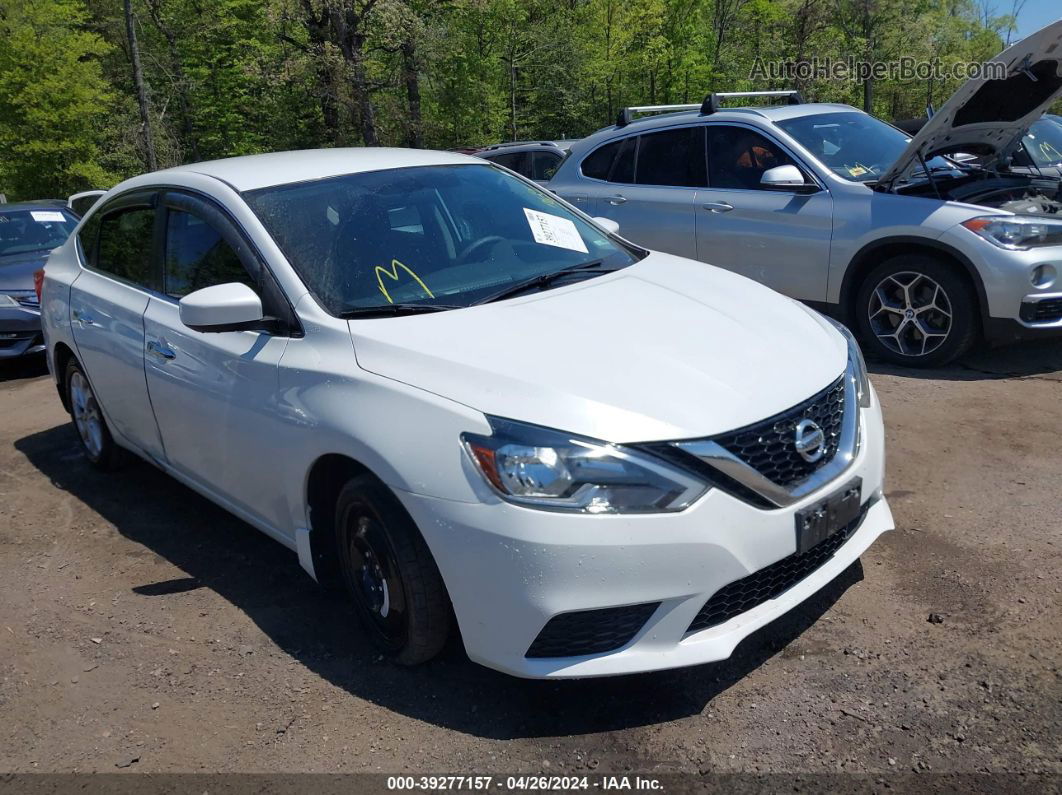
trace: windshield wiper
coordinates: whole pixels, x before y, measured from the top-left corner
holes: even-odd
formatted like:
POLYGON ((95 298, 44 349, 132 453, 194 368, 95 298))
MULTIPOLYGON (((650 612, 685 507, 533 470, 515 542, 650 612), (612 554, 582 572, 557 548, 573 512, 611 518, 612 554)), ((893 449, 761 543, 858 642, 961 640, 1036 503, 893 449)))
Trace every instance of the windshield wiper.
MULTIPOLYGON (((544 288, 559 279, 570 274, 596 270, 601 268, 604 260, 595 260, 542 274, 517 282, 472 303, 472 305, 481 305, 504 299, 534 288, 544 288)), ((602 273, 610 272, 616 269, 607 269, 598 271, 602 273)))
POLYGON ((378 317, 408 315, 444 311, 465 308, 459 305, 431 304, 396 303, 375 306, 361 307, 354 307, 341 311, 337 316, 342 319, 349 319, 369 317, 378 317))

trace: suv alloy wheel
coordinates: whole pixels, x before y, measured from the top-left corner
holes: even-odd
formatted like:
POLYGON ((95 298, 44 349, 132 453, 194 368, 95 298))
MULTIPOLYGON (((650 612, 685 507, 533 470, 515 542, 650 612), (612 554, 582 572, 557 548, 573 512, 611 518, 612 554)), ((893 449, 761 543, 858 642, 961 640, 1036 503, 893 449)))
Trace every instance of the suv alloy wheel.
POLYGON ((863 280, 856 298, 856 318, 865 346, 882 359, 899 365, 927 367, 946 365, 967 351, 975 340, 977 331, 977 306, 974 292, 966 280, 947 264, 931 255, 917 254, 895 256, 878 265, 863 280))

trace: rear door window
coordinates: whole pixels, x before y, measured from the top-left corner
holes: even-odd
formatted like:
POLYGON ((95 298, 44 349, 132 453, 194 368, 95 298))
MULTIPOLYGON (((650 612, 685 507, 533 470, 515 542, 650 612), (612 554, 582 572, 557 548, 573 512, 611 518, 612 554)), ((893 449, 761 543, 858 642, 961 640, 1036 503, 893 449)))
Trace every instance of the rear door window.
POLYGON ((624 139, 609 176, 609 181, 628 184, 635 183, 635 165, 638 147, 638 136, 632 136, 624 139))
POLYGON ((555 172, 562 158, 560 154, 548 151, 536 151, 531 153, 531 161, 530 178, 536 180, 549 180, 555 172))
POLYGON ((615 157, 618 152, 623 141, 617 141, 600 147, 585 158, 581 165, 581 173, 587 177, 600 180, 607 180, 615 157))
POLYGON ((116 210, 105 214, 101 219, 96 253, 93 263, 96 269, 133 284, 153 289, 157 287, 152 264, 153 236, 156 212, 152 207, 135 206, 116 210))
POLYGON ((650 133, 640 137, 637 163, 637 183, 647 185, 694 187, 703 187, 707 185, 707 180, 703 126, 695 126, 650 133))
POLYGON ((496 155, 489 158, 492 162, 521 174, 526 175, 528 170, 527 161, 528 152, 516 152, 496 155))

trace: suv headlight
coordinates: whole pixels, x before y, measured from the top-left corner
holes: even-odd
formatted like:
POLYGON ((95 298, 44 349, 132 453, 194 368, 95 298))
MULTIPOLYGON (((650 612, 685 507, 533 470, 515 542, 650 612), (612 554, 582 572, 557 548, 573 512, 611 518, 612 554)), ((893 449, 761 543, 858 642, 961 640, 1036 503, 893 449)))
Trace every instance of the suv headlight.
POLYGON ((995 216, 973 218, 961 223, 964 227, 999 247, 1010 250, 1024 250, 1037 247, 1062 245, 1062 221, 1018 216, 1009 217, 995 216))
POLYGON ((494 432, 489 437, 465 432, 461 438, 467 453, 485 479, 502 498, 516 504, 548 510, 591 513, 649 513, 681 511, 707 491, 708 485, 691 474, 645 454, 623 447, 538 426, 487 416, 494 432))
POLYGON ((859 405, 863 408, 870 407, 870 384, 865 361, 857 341, 851 331, 845 326, 832 318, 824 316, 842 335, 846 340, 848 348, 848 370, 855 380, 859 405))

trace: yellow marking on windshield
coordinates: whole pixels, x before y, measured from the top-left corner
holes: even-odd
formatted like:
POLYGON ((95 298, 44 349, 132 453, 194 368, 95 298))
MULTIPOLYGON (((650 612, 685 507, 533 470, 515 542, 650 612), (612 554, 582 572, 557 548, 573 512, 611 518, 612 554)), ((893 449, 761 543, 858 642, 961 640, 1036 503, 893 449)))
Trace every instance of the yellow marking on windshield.
POLYGON ((383 278, 385 275, 395 282, 399 281, 398 269, 400 268, 406 272, 424 291, 431 299, 435 296, 422 279, 410 268, 396 259, 393 258, 390 270, 384 266, 375 266, 374 270, 378 281, 378 285, 381 292, 389 302, 393 304, 394 302, 384 285, 383 278))
POLYGON ((1039 149, 1041 154, 1047 162, 1057 162, 1062 160, 1062 154, 1053 145, 1046 141, 1039 142, 1039 149))

